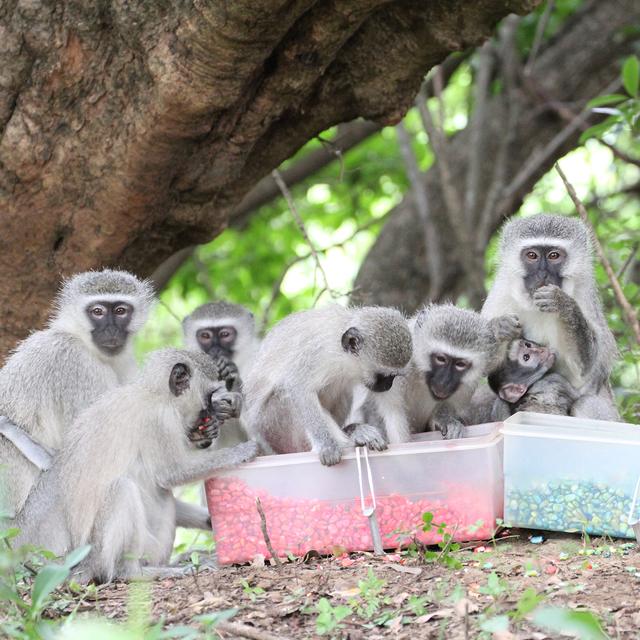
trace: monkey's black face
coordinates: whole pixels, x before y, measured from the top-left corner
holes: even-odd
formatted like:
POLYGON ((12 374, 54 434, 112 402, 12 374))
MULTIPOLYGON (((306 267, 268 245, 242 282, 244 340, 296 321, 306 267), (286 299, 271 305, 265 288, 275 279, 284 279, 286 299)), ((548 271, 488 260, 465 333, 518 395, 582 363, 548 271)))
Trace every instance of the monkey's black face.
POLYGON ((374 392, 384 392, 389 390, 392 386, 396 375, 392 374, 388 374, 376 373, 373 383, 369 383, 365 385, 368 389, 374 392))
POLYGON ((210 355, 223 355, 231 359, 233 356, 235 343, 237 336, 237 330, 232 326, 213 326, 198 329, 196 333, 196 339, 201 349, 206 353, 210 355))
POLYGON ((524 283, 525 288, 531 296, 537 288, 550 284, 562 287, 562 269, 567 257, 566 251, 562 248, 544 245, 546 246, 535 246, 525 247, 521 253, 521 260, 525 270, 524 283))
POLYGON ((472 365, 468 360, 460 358, 443 353, 432 353, 430 356, 431 369, 425 375, 425 380, 431 394, 436 400, 445 400, 455 393, 462 381, 465 375, 472 365))
POLYGON ((94 301, 86 308, 86 312, 93 328, 91 332, 93 343, 104 353, 111 356, 119 354, 125 347, 129 333, 128 329, 134 313, 134 307, 129 303, 117 301, 94 301))

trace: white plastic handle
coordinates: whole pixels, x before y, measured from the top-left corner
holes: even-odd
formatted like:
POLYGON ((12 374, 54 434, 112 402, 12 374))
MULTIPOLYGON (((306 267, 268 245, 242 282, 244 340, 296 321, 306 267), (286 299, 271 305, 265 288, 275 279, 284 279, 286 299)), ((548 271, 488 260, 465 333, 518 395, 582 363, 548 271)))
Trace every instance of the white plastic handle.
POLYGON ((369 517, 375 512, 376 506, 376 499, 371 470, 368 458, 368 451, 366 447, 355 447, 356 459, 358 471, 358 476, 362 511, 363 515, 369 517), (362 473, 361 459, 362 455, 366 469, 369 489, 369 494, 372 502, 371 506, 367 507, 365 501, 362 473))

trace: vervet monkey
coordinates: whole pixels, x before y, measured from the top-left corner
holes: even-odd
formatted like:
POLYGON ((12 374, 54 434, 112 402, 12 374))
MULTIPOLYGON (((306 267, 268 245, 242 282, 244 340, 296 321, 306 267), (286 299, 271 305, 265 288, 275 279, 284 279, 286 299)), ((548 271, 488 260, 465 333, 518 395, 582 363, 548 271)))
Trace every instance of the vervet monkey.
POLYGON ((552 350, 527 339, 522 338, 513 341, 509 347, 507 356, 502 365, 488 376, 489 386, 496 395, 493 403, 491 416, 493 421, 501 421, 519 411, 530 411, 563 415, 568 415, 572 405, 577 397, 576 392, 564 377, 556 373, 547 373, 555 363, 555 355, 552 350))
MULTIPOLYGON (((241 389, 241 382, 246 376, 254 361, 259 343, 256 334, 254 316, 250 311, 241 305, 223 301, 215 301, 200 306, 184 319, 182 324, 185 346, 190 349, 203 351, 219 362, 232 362, 238 369, 233 375, 235 391, 241 389)), ((216 441, 216 447, 230 446, 247 440, 246 430, 240 419, 230 422, 216 441)))
POLYGON ((22 507, 41 470, 29 449, 40 447, 49 452, 61 447, 65 431, 81 411, 107 391, 127 381, 137 368, 133 352, 132 337, 143 326, 155 297, 151 285, 127 272, 107 269, 78 274, 65 282, 55 300, 55 309, 47 328, 33 333, 17 346, 0 371, 0 414, 13 424, 13 429, 2 429, 0 437, 0 470, 6 481, 0 483, 0 505, 9 517, 15 516, 22 507))
POLYGON ((185 317, 182 323, 185 345, 188 349, 201 350, 212 356, 222 355, 234 362, 238 369, 241 379, 245 379, 252 364, 259 344, 256 334, 253 314, 243 306, 225 301, 217 301, 202 305, 185 317))
POLYGON ((44 546, 61 555, 81 545, 92 544, 91 552, 79 567, 79 579, 103 581, 162 573, 158 568, 168 563, 175 535, 176 508, 171 489, 180 485, 206 479, 217 469, 252 460, 258 451, 255 441, 222 450, 193 448, 188 442, 188 435, 208 417, 212 426, 209 435, 213 436, 224 421, 239 414, 242 399, 238 393, 227 391, 225 383, 219 380, 215 364, 203 354, 174 349, 164 349, 151 354, 139 375, 130 383, 111 390, 82 412, 67 430, 50 470, 43 474, 16 522, 22 531, 16 542, 44 546))
POLYGON ((350 412, 354 390, 360 383, 376 394, 389 391, 410 360, 412 349, 411 335, 406 321, 397 310, 379 307, 346 308, 336 305, 291 314, 275 326, 264 339, 244 386, 247 401, 246 422, 249 431, 267 453, 286 453, 313 450, 324 465, 337 464, 341 459, 341 446, 350 444, 365 445, 375 449, 387 448, 379 429, 365 424, 345 424, 350 412))
POLYGON ((553 371, 562 375, 579 394, 571 409, 571 415, 599 419, 615 420, 619 419, 608 380, 617 352, 614 338, 606 323, 598 293, 593 270, 590 238, 588 228, 578 219, 555 215, 540 215, 512 220, 504 226, 501 237, 499 264, 494 284, 482 309, 483 316, 493 318, 506 312, 517 314, 528 337, 541 344, 548 345, 557 355, 553 371))
MULTIPOLYGON (((480 380, 489 373, 504 342, 520 334, 520 326, 516 317, 508 316, 489 322, 477 313, 447 304, 431 304, 419 311, 409 322, 413 339, 413 354, 407 375, 399 379, 392 390, 383 395, 373 397, 376 415, 382 424, 390 443, 407 442, 412 434, 429 430, 439 430, 445 439, 462 438, 464 431, 463 415, 480 380)), ((365 415, 371 422, 376 419, 365 411, 365 415)))

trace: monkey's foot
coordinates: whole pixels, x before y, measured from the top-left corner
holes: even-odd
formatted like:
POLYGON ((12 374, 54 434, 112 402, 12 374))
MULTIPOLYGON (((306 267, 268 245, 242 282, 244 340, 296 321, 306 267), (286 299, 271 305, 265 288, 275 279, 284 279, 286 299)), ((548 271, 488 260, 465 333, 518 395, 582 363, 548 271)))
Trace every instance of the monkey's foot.
POLYGON ((366 446, 371 450, 381 451, 387 449, 388 444, 384 436, 380 430, 374 426, 364 423, 352 423, 344 428, 345 433, 351 438, 356 446, 366 446))

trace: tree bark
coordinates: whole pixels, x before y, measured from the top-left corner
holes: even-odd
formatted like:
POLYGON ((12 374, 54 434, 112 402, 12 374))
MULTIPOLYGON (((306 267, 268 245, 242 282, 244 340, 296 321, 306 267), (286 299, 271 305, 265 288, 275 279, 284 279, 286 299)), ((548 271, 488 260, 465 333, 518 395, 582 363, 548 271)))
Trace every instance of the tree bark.
MULTIPOLYGON (((556 107, 560 104, 578 114, 589 99, 599 94, 619 76, 622 56, 631 51, 633 43, 624 37, 625 29, 637 24, 640 19, 640 5, 633 0, 617 0, 609 3, 590 1, 547 45, 538 55, 528 77, 520 75, 520 83, 511 99, 520 115, 512 132, 504 130, 510 106, 506 94, 496 95, 486 103, 485 131, 479 180, 481 210, 489 194, 495 164, 503 136, 512 135, 506 169, 506 187, 488 212, 486 223, 487 236, 495 231, 505 219, 517 211, 523 198, 560 157, 576 146, 581 130, 579 126, 568 128, 566 120, 559 116, 556 107), (525 170, 543 149, 548 153, 531 171, 525 170), (515 177, 526 178, 514 183, 515 177)), ((419 231, 420 220, 413 196, 409 193, 392 213, 364 262, 356 279, 354 302, 397 306, 410 314, 425 302, 430 290, 430 277, 423 233, 419 231)), ((456 299, 467 288, 449 218, 441 213, 447 211, 438 168, 435 164, 422 177, 442 254, 449 257, 440 276, 441 286, 434 299, 456 299)), ((468 127, 449 141, 447 154, 454 185, 465 185, 471 152, 472 130, 468 127)), ((473 225, 466 231, 473 237, 483 237, 482 230, 473 225)), ((483 238, 479 250, 483 256, 486 245, 483 238)))
POLYGON ((183 247, 209 240, 224 227, 230 211, 253 185, 313 136, 331 126, 360 117, 383 123, 396 123, 411 104, 425 72, 452 51, 476 45, 489 35, 496 22, 510 12, 528 12, 538 0, 440 0, 432 2, 369 0, 178 0, 174 2, 42 0, 1 0, 0 13, 0 293, 4 306, 0 354, 45 319, 52 294, 64 274, 105 265, 118 265, 146 276, 164 259, 183 247))

